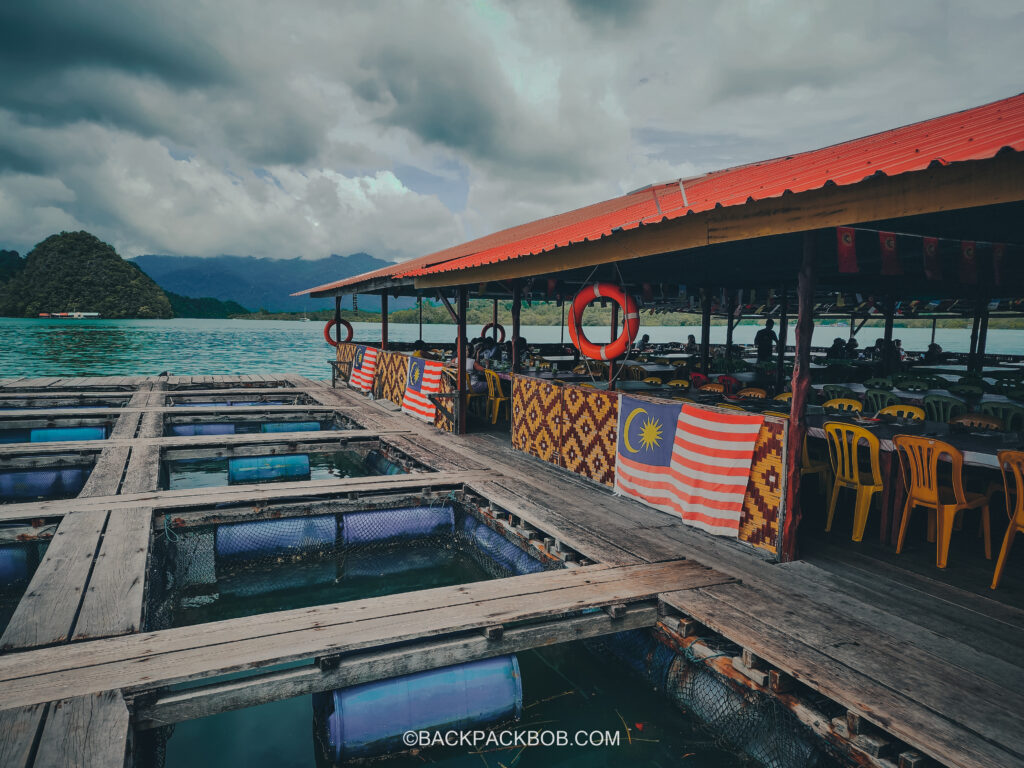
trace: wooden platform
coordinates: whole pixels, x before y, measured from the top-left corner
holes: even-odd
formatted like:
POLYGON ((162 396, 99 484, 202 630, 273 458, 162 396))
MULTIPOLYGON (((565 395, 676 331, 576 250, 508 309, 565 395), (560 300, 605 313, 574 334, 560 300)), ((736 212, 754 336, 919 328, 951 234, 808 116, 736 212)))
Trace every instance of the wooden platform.
MULTIPOLYGON (((55 765, 72 755, 94 755, 97 766, 124 756, 130 727, 146 728, 280 698, 536 646, 654 624, 666 610, 691 617, 862 718, 945 765, 978 768, 1024 766, 1024 611, 915 575, 853 559, 773 564, 741 544, 708 535, 557 468, 510 450, 507 438, 492 434, 452 437, 355 393, 292 376, 59 379, 52 377, 3 382, 0 393, 51 397, 60 390, 130 396, 129 406, 108 410, 118 418, 112 439, 88 446, 100 454, 85 491, 75 500, 0 506, 0 521, 43 519, 60 526, 3 638, 0 659, 0 765, 55 765), (213 506, 329 495, 357 504, 360 496, 455 490, 479 494, 597 565, 414 593, 139 635, 153 518, 168 514, 194 522, 219 522, 243 513, 213 506), (311 398, 316 405, 240 407, 220 412, 334 409, 362 425, 360 437, 383 440, 438 471, 415 475, 172 491, 157 491, 155 466, 162 450, 200 444, 193 439, 161 437, 164 414, 213 413, 215 409, 168 407, 167 397, 224 393, 234 386, 268 383, 311 398), (301 666, 222 683, 218 674, 304 660, 301 666), (151 697, 146 692, 179 681, 195 681, 197 688, 151 697), (503 634, 481 632, 494 624, 507 625, 503 634), (168 389, 201 385, 205 391, 168 389)), ((274 438, 255 439, 197 438, 205 446, 273 444, 274 438)), ((276 442, 323 440, 325 435, 285 433, 276 442)), ((26 447, 4 445, 5 455, 26 447)), ((874 764, 896 759, 879 754, 874 764)), ((74 443, 46 449, 68 451, 74 443)))

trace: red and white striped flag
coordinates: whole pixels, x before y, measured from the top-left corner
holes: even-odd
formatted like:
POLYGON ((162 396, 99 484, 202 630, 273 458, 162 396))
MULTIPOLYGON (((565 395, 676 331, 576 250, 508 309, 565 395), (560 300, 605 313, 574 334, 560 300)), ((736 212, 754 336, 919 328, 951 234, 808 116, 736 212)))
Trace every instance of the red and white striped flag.
POLYGON ((349 382, 350 386, 365 392, 371 391, 378 357, 378 349, 360 344, 355 351, 349 382))
POLYGON ((636 498, 663 511, 679 514, 686 523, 717 535, 737 537, 744 498, 750 474, 756 440, 764 419, 761 415, 719 411, 688 405, 662 405, 623 396, 620 401, 616 466, 616 492, 636 498))
POLYGON ((429 395, 436 394, 440 388, 442 371, 444 366, 441 362, 415 357, 410 357, 406 387, 401 406, 402 410, 432 423, 436 414, 435 404, 429 399, 429 395))

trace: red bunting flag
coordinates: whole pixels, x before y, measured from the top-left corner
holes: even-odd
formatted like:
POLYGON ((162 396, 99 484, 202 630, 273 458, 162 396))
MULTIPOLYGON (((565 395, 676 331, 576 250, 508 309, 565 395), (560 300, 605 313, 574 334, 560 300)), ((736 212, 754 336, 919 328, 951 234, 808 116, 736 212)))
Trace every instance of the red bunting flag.
POLYGON ((959 274, 960 282, 964 284, 977 284, 978 280, 977 272, 976 253, 976 243, 973 241, 961 241, 961 254, 959 274))
POLYGON ((1003 275, 1005 251, 1005 244, 1001 243, 994 243, 992 247, 993 281, 995 286, 1000 286, 1003 282, 1003 275))
POLYGON ((895 234, 890 232, 879 232, 879 239, 881 255, 881 275, 902 275, 903 271, 898 252, 897 247, 895 234))
POLYGON ((837 227, 837 234, 838 271, 841 273, 856 273, 860 270, 858 268, 855 239, 855 233, 853 229, 848 227, 837 227))
POLYGON ((942 280, 942 270, 938 252, 938 238, 932 237, 923 237, 923 246, 924 270, 927 279, 934 280, 942 280))

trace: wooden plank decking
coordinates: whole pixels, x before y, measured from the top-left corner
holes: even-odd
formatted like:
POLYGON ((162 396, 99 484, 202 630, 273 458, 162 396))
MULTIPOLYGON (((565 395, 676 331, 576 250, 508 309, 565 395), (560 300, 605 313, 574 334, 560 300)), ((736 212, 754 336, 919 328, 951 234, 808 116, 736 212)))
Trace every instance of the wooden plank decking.
MULTIPOLYGON (((160 448, 198 443, 159 437, 163 414, 212 413, 211 408, 168 408, 165 398, 223 393, 240 377, 173 377, 160 381, 133 379, 151 392, 132 394, 129 408, 110 409, 119 416, 115 440, 103 441, 90 492, 74 500, 0 506, 0 521, 45 517, 62 518, 53 542, 1 643, 16 650, 0 656, 0 764, 26 765, 33 746, 57 763, 74 748, 109 757, 124 754, 128 723, 123 697, 181 679, 206 681, 197 688, 141 702, 134 714, 135 727, 148 727, 316 690, 553 642, 655 623, 658 605, 690 616, 944 765, 983 768, 1024 766, 1024 611, 917 576, 854 561, 775 564, 738 543, 710 536, 576 476, 513 451, 497 435, 450 436, 352 392, 296 377, 264 377, 287 385, 287 394, 306 394, 316 405, 233 408, 229 412, 337 411, 360 422, 366 435, 385 440, 441 471, 417 475, 166 492, 154 491, 152 464, 160 448), (480 495, 600 565, 385 598, 228 621, 155 633, 139 633, 142 594, 153 514, 208 515, 215 504, 245 501, 258 505, 303 496, 408 493, 459 487, 480 495), (336 654, 349 653, 336 667, 311 665, 224 683, 215 678, 225 672, 336 654), (75 741, 68 730, 87 713, 113 726, 110 747, 75 741), (556 613, 619 603, 633 605, 620 619, 602 612, 555 620, 556 613), (483 637, 481 628, 528 618, 534 623, 508 629, 501 641, 483 637), (192 383, 208 387, 206 392, 158 389, 192 383)), ((11 381, 13 388, 51 397, 60 388, 109 392, 124 382, 48 378, 11 381)), ((208 445, 227 446, 232 440, 214 439, 208 445)))

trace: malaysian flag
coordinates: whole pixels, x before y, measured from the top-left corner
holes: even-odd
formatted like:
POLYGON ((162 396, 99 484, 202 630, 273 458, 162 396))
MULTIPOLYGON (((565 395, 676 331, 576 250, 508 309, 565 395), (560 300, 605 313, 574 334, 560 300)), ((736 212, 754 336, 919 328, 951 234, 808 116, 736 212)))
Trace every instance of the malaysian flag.
POLYGON ((358 344, 354 357, 349 382, 350 386, 366 392, 371 391, 377 362, 378 349, 358 344))
POLYGON ((429 399, 429 395, 436 394, 440 388, 443 366, 442 362, 415 357, 410 357, 406 387, 401 406, 403 411, 433 423, 436 413, 435 404, 429 399))
POLYGON ((681 515, 684 522, 714 534, 734 537, 738 534, 740 517, 756 441, 763 419, 760 415, 714 410, 679 404, 658 404, 624 396, 620 399, 616 467, 616 492, 638 499, 660 510, 681 515))

